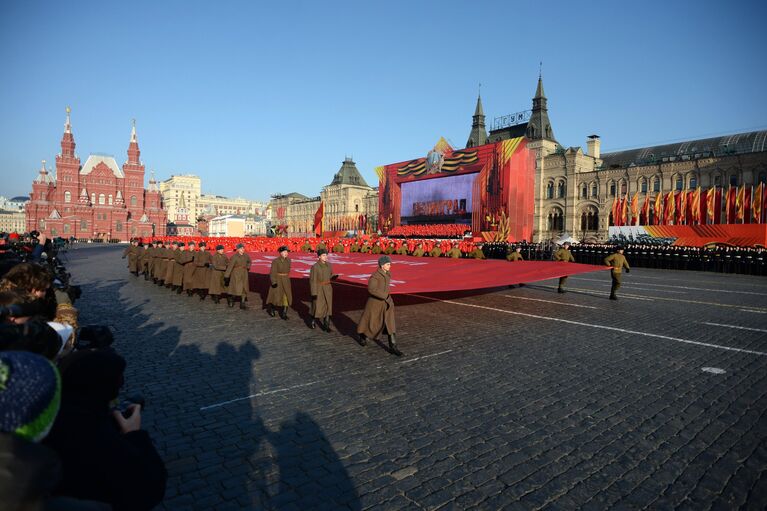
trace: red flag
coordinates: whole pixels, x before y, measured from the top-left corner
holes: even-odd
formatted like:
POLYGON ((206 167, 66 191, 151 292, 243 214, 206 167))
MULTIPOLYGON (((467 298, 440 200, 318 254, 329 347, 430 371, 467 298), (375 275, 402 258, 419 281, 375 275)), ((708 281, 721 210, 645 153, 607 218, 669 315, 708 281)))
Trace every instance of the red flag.
POLYGON ((673 191, 669 191, 665 198, 664 211, 664 225, 671 225, 673 221, 674 217, 675 209, 675 199, 673 191))
POLYGON ((629 198, 627 193, 622 200, 621 223, 620 225, 625 225, 629 224, 629 217, 628 219, 629 211, 629 198))
POLYGON ((314 222, 313 231, 317 237, 321 236, 323 232, 324 203, 321 201, 319 206, 314 216, 314 222))
POLYGON ((636 191, 634 196, 631 201, 631 208, 632 220, 631 225, 638 225, 639 221, 638 200, 638 191, 636 191))
POLYGON ((753 218, 755 223, 762 223, 762 215, 764 188, 764 183, 759 183, 754 193, 752 209, 753 213, 753 218))
POLYGON ((744 223, 751 223, 751 206, 753 191, 753 186, 750 186, 745 189, 744 206, 744 223))
POLYGON ((618 200, 617 195, 615 195, 611 210, 612 218, 612 224, 613 226, 617 226, 619 225, 618 216, 618 200))
POLYGON ((726 223, 731 224, 736 223, 736 190, 732 188, 732 185, 730 185, 727 192, 726 203, 726 223))
POLYGON ((743 185, 738 189, 735 201, 736 217, 736 221, 744 221, 745 205, 745 185, 743 185))
POLYGON ((649 225, 650 202, 650 197, 649 193, 647 193, 645 199, 645 201, 642 207, 643 225, 649 225))
POLYGON ((654 225, 662 225, 663 201, 662 193, 658 192, 655 199, 654 208, 654 225))

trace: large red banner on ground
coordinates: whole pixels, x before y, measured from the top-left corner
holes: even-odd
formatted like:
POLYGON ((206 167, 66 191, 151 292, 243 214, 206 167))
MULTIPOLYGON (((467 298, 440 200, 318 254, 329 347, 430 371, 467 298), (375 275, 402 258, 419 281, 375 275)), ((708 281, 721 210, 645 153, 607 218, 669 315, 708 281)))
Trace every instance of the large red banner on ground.
MULTIPOLYGON (((423 293, 483 289, 522 283, 529 283, 558 277, 605 270, 609 267, 550 261, 528 261, 510 262, 503 260, 486 260, 414 257, 392 255, 391 294, 423 293)), ((335 273, 339 274, 339 280, 366 286, 369 277, 377 267, 378 256, 366 254, 330 254, 329 259, 335 273)), ((291 278, 308 278, 311 266, 318 260, 313 253, 294 253, 290 255, 292 263, 291 278)), ((252 261, 251 272, 268 275, 274 254, 258 252, 249 254, 252 261)))

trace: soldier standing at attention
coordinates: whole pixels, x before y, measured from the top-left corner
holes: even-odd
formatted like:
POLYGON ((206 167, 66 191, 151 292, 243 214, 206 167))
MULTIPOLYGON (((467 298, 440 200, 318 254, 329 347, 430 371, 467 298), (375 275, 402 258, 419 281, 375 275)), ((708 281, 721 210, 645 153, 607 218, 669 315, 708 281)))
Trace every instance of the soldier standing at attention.
MULTIPOLYGON (((275 307, 279 309, 279 315, 283 320, 287 320, 287 309, 292 303, 292 291, 290 278, 291 262, 288 256, 289 250, 287 246, 282 246, 278 248, 279 256, 272 261, 270 271, 270 278, 271 286, 268 292, 267 299, 267 311, 273 318, 275 314, 275 307)), ((327 252, 327 248, 322 248, 318 247, 317 252, 321 250, 327 252)))
POLYGON ((224 245, 216 245, 216 253, 211 257, 208 287, 209 293, 214 303, 218 304, 220 300, 220 295, 226 293, 226 289, 224 283, 224 274, 228 266, 229 261, 224 252, 224 245))
POLYGON ((310 293, 312 300, 312 304, 310 313, 312 317, 310 326, 313 330, 318 324, 323 331, 331 332, 330 323, 330 317, 332 313, 333 293, 331 281, 338 277, 332 274, 332 268, 328 261, 328 253, 324 249, 317 252, 318 258, 318 262, 313 265, 310 271, 310 293))
POLYGON ((612 268, 611 273, 612 283, 610 297, 611 300, 618 300, 616 293, 621 286, 622 270, 625 266, 626 273, 630 273, 630 267, 624 255, 623 256, 624 250, 622 246, 618 246, 615 252, 604 259, 604 263, 612 268))
MULTIPOLYGON (((562 247, 557 250, 554 255, 554 261, 572 262, 576 262, 569 249, 571 243, 565 242, 562 247)), ((564 286, 567 280, 568 276, 560 277, 558 287, 558 293, 565 293, 564 286)))
POLYGON ((206 243, 202 240, 198 246, 198 251, 194 253, 194 263, 195 269, 194 274, 193 287, 197 292, 200 298, 200 301, 204 301, 209 289, 211 254, 206 249, 206 243))
POLYGON ((173 278, 175 273, 175 255, 178 250, 178 242, 173 240, 168 247, 164 255, 165 263, 165 276, 164 281, 166 289, 167 288, 175 289, 173 282, 173 278))
POLYGON ((183 284, 184 266, 186 263, 186 256, 187 256, 185 244, 184 242, 179 242, 177 250, 174 253, 173 285, 178 295, 181 294, 183 290, 183 284))
POLYGON ((153 269, 154 282, 159 285, 164 285, 165 269, 165 254, 166 250, 163 241, 155 241, 156 245, 154 261, 154 271, 153 269))
POLYGON ((251 259, 245 252, 244 244, 240 243, 236 245, 236 252, 229 261, 226 269, 224 273, 224 277, 228 292, 227 300, 229 307, 233 307, 233 299, 236 295, 240 297, 240 309, 246 309, 247 296, 249 291, 249 286, 248 273, 251 266, 251 259))
POLYGON ((390 272, 391 266, 391 257, 384 255, 378 259, 378 269, 370 276, 368 284, 368 291, 369 295, 364 310, 357 327, 358 343, 365 347, 367 338, 375 339, 385 331, 388 335, 389 352, 400 357, 404 354, 397 348, 395 336, 396 329, 394 311, 394 304, 389 291, 391 276, 390 272))

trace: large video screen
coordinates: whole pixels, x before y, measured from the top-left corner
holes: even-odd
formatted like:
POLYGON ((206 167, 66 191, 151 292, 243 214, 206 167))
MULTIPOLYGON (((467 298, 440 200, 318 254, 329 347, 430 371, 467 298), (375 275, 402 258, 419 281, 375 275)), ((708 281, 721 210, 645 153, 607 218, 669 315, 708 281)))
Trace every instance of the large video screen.
POLYGON ((474 181, 479 174, 471 173, 402 183, 401 188, 401 225, 424 224, 443 224, 452 223, 471 224, 472 202, 472 192, 474 181))

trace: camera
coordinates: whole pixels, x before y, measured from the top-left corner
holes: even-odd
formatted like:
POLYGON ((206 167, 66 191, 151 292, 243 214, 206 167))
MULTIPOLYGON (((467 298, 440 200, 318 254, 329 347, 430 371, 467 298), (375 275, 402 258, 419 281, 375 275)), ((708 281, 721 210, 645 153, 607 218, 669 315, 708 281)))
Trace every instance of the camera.
POLYGON ((145 408, 145 399, 143 395, 139 394, 134 394, 126 397, 124 400, 123 399, 115 409, 120 411, 124 418, 129 418, 132 414, 132 410, 130 409, 132 405, 138 405, 142 413, 145 408))

